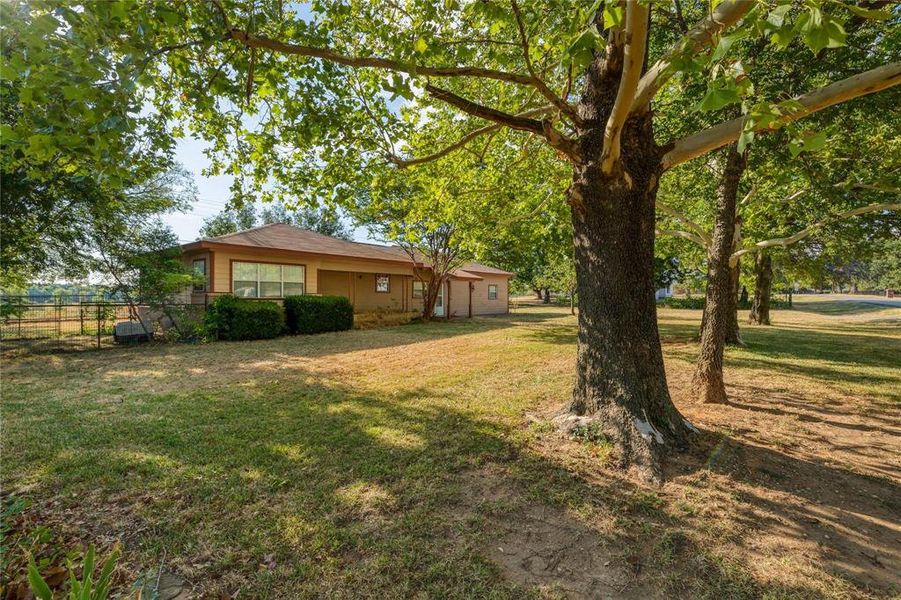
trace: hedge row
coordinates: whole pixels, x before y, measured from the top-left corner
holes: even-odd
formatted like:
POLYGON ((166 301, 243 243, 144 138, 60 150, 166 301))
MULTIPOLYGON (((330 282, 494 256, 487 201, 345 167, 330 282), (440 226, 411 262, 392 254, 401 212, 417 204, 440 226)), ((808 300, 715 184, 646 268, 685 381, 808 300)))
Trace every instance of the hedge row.
POLYGON ((325 332, 348 330, 353 327, 354 318, 352 305, 347 298, 340 296, 289 296, 284 299, 284 305, 288 334, 309 334, 325 332))
POLYGON ((211 339, 234 341, 242 340, 270 339, 286 333, 293 334, 304 334, 348 330, 353 327, 353 307, 347 298, 336 296, 289 296, 284 299, 284 308, 275 302, 249 300, 229 295, 218 297, 208 306, 204 320, 207 333, 211 339))
POLYGON ((277 303, 269 302, 253 301, 229 295, 217 297, 206 309, 205 323, 208 334, 214 339, 233 341, 244 340, 269 339, 281 335, 285 329, 284 311, 277 303))
MULTIPOLYGON (((685 309, 695 309, 702 310, 705 306, 705 298, 701 296, 686 298, 668 297, 660 301, 660 305, 668 308, 685 309)), ((771 298, 770 303, 770 307, 774 309, 787 309, 792 307, 785 301, 771 298)), ((739 302, 737 304, 737 308, 742 309, 750 309, 750 302, 739 302)))

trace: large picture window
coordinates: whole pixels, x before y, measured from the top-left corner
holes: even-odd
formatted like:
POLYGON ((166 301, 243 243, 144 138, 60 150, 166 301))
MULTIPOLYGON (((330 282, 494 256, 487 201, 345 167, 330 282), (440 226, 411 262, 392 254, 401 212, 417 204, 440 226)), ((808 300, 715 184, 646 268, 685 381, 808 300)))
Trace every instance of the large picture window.
POLYGON ((197 259, 192 261, 193 274, 203 277, 203 281, 193 284, 193 292, 206 292, 207 270, 206 266, 207 262, 206 259, 197 259))
POLYGON ((304 294, 305 267, 301 265, 296 265, 261 263, 234 261, 232 265, 232 288, 233 294, 240 297, 257 298, 281 298, 287 296, 304 294))

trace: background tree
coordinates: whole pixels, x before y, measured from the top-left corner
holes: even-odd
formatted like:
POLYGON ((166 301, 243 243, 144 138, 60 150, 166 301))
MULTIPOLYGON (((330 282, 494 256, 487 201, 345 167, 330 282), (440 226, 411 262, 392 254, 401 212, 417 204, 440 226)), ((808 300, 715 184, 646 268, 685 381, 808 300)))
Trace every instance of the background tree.
POLYGON ((239 208, 229 206, 215 215, 204 220, 199 233, 201 237, 215 237, 232 233, 262 225, 274 223, 283 223, 341 239, 352 240, 354 235, 351 230, 341 219, 335 210, 324 207, 299 206, 293 209, 281 202, 273 202, 266 205, 258 212, 256 206, 250 202, 243 202, 239 208))

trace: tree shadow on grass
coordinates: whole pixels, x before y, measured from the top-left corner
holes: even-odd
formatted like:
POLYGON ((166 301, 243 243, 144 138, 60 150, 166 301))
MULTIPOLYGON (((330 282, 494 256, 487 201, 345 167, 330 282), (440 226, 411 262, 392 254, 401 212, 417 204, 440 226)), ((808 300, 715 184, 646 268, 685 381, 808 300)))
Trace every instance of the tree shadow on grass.
MULTIPOLYGON (((124 539, 127 562, 135 572, 156 566, 164 549, 171 566, 200 595, 241 592, 253 596, 314 596, 449 597, 520 596, 524 586, 540 585, 575 596, 645 597, 652 595, 758 597, 765 593, 814 596, 816 591, 799 585, 757 581, 748 571, 693 535, 700 519, 676 511, 658 492, 609 469, 592 478, 575 474, 562 462, 536 451, 512 432, 512 425, 457 406, 454 399, 415 385, 386 394, 362 393, 349 386, 319 381, 314 374, 296 373, 294 380, 240 386, 227 396, 211 390, 133 396, 100 407, 74 400, 61 429, 59 415, 48 415, 35 408, 18 423, 12 437, 28 436, 43 458, 34 465, 38 473, 28 492, 50 523, 71 528, 73 538, 89 544, 99 535, 124 539)), ((812 501, 811 493, 790 487, 795 472, 864 491, 877 485, 834 468, 735 443, 711 461, 709 447, 685 459, 682 474, 706 468, 728 480, 751 481, 812 501), (787 480, 769 481, 769 471, 786 473, 787 480)), ((803 509, 782 507, 776 499, 747 496, 744 505, 791 521, 806 518, 803 509)), ((846 550, 862 550, 863 544, 827 517, 818 517, 846 550)), ((832 495, 818 501, 831 509, 851 509, 845 500, 832 495)), ((877 493, 894 498, 899 490, 882 482, 877 493)), ((745 524, 751 529, 762 525, 749 515, 745 524)), ((694 480, 680 487, 704 487, 694 480)))
POLYGON ((901 489, 895 480, 853 472, 818 459, 803 457, 711 432, 702 432, 697 447, 691 455, 680 457, 673 466, 675 472, 716 473, 722 477, 716 484, 736 497, 743 508, 734 512, 735 521, 746 533, 740 544, 753 547, 757 534, 775 535, 791 550, 794 542, 815 543, 828 570, 839 574, 864 589, 891 590, 901 586, 901 546, 897 537, 897 519, 901 505, 901 489))
POLYGON ((868 313, 882 311, 893 307, 888 305, 864 302, 832 300, 823 301, 807 302, 796 300, 793 303, 793 310, 812 313, 829 316, 838 315, 863 314, 868 313))

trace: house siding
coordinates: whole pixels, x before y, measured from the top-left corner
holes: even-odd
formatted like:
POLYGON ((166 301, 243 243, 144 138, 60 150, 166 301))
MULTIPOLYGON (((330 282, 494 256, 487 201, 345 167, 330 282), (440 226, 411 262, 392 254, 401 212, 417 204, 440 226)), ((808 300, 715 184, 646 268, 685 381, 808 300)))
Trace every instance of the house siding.
MULTIPOLYGON (((421 311, 423 300, 412 297, 412 285, 415 277, 411 266, 387 261, 332 257, 288 251, 205 249, 200 251, 185 252, 183 259, 187 267, 196 258, 206 258, 209 275, 208 294, 220 295, 232 292, 232 265, 234 261, 263 262, 305 266, 305 292, 311 294, 346 296, 350 299, 357 313, 378 310, 421 311), (390 288, 388 293, 375 292, 375 274, 386 274, 390 276, 390 288)), ((508 280, 506 276, 477 273, 483 280, 473 281, 472 304, 472 315, 506 314, 507 310, 508 280), (488 300, 488 284, 496 284, 498 288, 498 300, 488 300)), ((452 317, 465 318, 469 316, 469 280, 451 279, 448 284, 449 298, 446 313, 452 317)), ((190 294, 192 302, 203 303, 207 296, 202 293, 190 294)))
POLYGON ((495 276, 487 274, 476 273, 484 279, 473 282, 473 295, 472 299, 473 307, 473 315, 489 315, 506 314, 508 311, 508 285, 509 279, 505 276, 495 276), (493 300, 489 300, 488 295, 488 285, 497 285, 497 299, 493 300))

